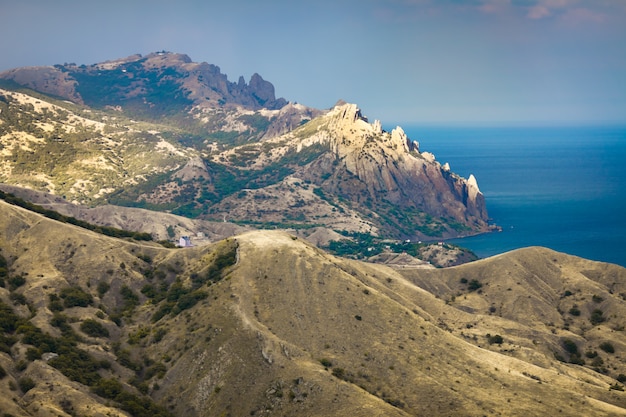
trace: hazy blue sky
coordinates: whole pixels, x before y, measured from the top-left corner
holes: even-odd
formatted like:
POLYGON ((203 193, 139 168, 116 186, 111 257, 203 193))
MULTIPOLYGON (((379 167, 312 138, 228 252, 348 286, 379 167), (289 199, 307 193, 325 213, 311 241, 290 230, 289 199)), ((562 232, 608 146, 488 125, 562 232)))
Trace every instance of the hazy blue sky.
POLYGON ((553 121, 577 122, 626 121, 626 0, 257 0, 186 1, 134 0, 0 0, 0 71, 17 67, 66 63, 89 64, 136 54, 165 50, 187 54, 195 61, 216 64, 234 82, 242 74, 247 81, 255 71, 275 85, 277 96, 318 108, 329 108, 339 99, 357 103, 370 119, 380 119, 384 124, 405 123, 553 121))

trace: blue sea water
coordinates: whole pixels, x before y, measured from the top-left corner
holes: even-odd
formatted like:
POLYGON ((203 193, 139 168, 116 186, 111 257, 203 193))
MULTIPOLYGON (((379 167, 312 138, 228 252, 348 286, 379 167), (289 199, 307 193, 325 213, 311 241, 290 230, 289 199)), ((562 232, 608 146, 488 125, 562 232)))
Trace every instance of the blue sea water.
POLYGON ((528 246, 542 246, 589 259, 614 263, 626 266, 626 132, 626 126, 511 127, 464 127, 402 126, 410 139, 420 142, 420 150, 434 153, 440 163, 450 162, 451 170, 466 178, 473 173, 485 198, 489 215, 493 222, 502 227, 503 231, 450 241, 471 249, 481 258, 528 246))

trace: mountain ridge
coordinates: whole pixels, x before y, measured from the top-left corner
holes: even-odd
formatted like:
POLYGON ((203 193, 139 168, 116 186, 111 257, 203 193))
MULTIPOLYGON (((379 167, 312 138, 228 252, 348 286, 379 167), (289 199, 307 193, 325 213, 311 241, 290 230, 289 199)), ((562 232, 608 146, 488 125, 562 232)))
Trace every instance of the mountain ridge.
POLYGON ((231 84, 215 65, 194 63, 187 55, 161 52, 142 56, 138 55, 88 66, 69 64, 48 68, 16 69, 0 74, 0 78, 51 93, 57 87, 65 90, 53 92, 78 104, 28 95, 28 91, 2 90, 0 136, 4 165, 0 181, 58 194, 80 204, 113 204, 153 209, 216 221, 234 219, 245 224, 298 228, 325 225, 339 231, 368 233, 396 238, 420 239, 461 236, 490 231, 484 199, 475 178, 463 179, 407 138, 400 127, 384 133, 378 121, 371 125, 355 105, 340 102, 331 110, 318 110, 273 98, 273 86, 255 74, 248 85, 242 80, 231 84))
POLYGON ((2 72, 1 78, 12 81, 37 91, 68 99, 79 104, 86 104, 93 107, 112 106, 139 98, 146 100, 146 104, 154 106, 158 103, 149 100, 162 88, 172 83, 181 85, 183 92, 175 94, 168 99, 202 107, 209 103, 214 105, 220 102, 231 105, 240 105, 253 109, 265 108, 276 111, 288 103, 284 98, 275 99, 274 86, 265 80, 257 73, 253 74, 248 84, 241 76, 237 83, 230 82, 217 66, 206 63, 194 63, 188 55, 162 51, 146 55, 136 54, 128 57, 91 65, 81 65, 69 64, 44 67, 33 67, 19 68, 2 72), (104 79, 97 84, 104 87, 108 84, 112 84, 97 91, 87 86, 92 79, 104 79), (112 102, 106 102, 106 97, 115 98, 112 102), (134 71, 145 74, 135 76, 134 71))

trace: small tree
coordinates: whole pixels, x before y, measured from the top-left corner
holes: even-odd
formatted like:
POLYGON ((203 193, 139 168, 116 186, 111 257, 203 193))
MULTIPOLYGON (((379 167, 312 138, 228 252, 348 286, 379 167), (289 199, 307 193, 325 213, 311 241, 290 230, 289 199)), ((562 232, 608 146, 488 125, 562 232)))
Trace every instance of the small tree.
POLYGON ((601 349, 606 352, 611 354, 615 352, 614 346, 609 342, 607 340, 599 345, 600 349, 601 349))
POLYGON ((479 289, 484 285, 481 283, 476 279, 471 279, 473 280, 469 281, 468 288, 471 291, 475 291, 479 289))

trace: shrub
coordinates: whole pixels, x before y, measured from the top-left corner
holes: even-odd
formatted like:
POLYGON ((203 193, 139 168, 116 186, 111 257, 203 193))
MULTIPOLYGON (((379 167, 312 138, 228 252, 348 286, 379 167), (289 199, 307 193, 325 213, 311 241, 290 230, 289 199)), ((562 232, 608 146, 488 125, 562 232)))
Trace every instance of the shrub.
POLYGON ((568 353, 573 354, 578 354, 578 347, 575 342, 570 339, 562 339, 561 343, 563 347, 568 353))
POLYGON ((206 282, 219 282, 222 278, 222 273, 224 269, 235 264, 237 255, 237 245, 236 241, 227 240, 222 246, 217 249, 215 258, 212 264, 208 267, 205 276, 196 276, 196 280, 193 281, 195 285, 201 285, 206 282))
POLYGON ((27 360, 32 361, 36 360, 40 358, 41 358, 42 352, 38 348, 28 347, 26 351, 26 356, 27 360))
POLYGON ((109 379, 101 378, 92 388, 93 392, 101 397, 109 399, 113 399, 123 391, 123 387, 121 383, 115 379, 109 379))
POLYGON ((67 336, 72 335, 73 331, 70 325, 69 325, 67 316, 64 315, 58 312, 55 312, 50 320, 50 324, 55 327, 59 328, 63 334, 67 336))
POLYGON ((131 288, 126 285, 122 285, 120 289, 120 294, 122 297, 124 306, 123 309, 125 311, 132 311, 139 303, 139 297, 133 292, 131 288))
POLYGON ((18 325, 19 318, 14 312, 11 306, 7 305, 0 299, 0 330, 6 333, 11 333, 15 331, 18 325))
POLYGON ((12 291, 18 288, 26 283, 26 281, 24 277, 20 275, 17 276, 9 277, 7 281, 9 285, 9 289, 12 291))
POLYGON ((581 312, 579 308, 575 305, 569 310, 569 314, 573 316, 580 316, 581 314, 581 312))
POLYGON ((163 317, 171 312, 176 303, 172 302, 164 302, 164 303, 160 305, 159 309, 152 315, 151 320, 154 324, 158 321, 163 317))
POLYGON ((167 370, 166 366, 162 363, 158 362, 147 369, 144 376, 146 380, 148 380, 155 376, 155 375, 160 379, 164 377, 167 370))
POLYGON ((76 347, 72 346, 67 346, 59 356, 49 360, 48 363, 60 371, 71 380, 78 382, 84 385, 91 386, 98 382, 101 378, 98 372, 99 369, 105 369, 110 367, 109 363, 105 361, 97 361, 87 352, 76 347))
POLYGON ((153 284, 146 284, 141 288, 140 292, 147 297, 151 299, 155 299, 158 293, 158 292, 156 288, 153 284))
POLYGON ((129 335, 128 340, 128 344, 130 345, 134 345, 139 343, 141 339, 143 339, 149 335, 150 333, 150 328, 146 327, 141 327, 138 329, 133 333, 129 335))
POLYGON ((71 401, 67 399, 60 399, 59 404, 65 413, 71 415, 69 416, 73 416, 75 415, 75 411, 73 405, 71 401))
POLYGON ((149 264, 152 263, 152 259, 149 255, 145 254, 141 254, 137 255, 138 258, 149 264))
POLYGON ((199 301, 208 297, 208 293, 204 291, 195 291, 182 295, 178 300, 176 306, 180 311, 188 309, 192 307, 199 301))
POLYGON ((619 374, 616 379, 618 379, 616 380, 622 383, 625 383, 626 381, 626 375, 622 374, 619 374))
POLYGON ((355 377, 351 372, 345 370, 345 369, 338 367, 332 369, 332 375, 338 378, 348 382, 354 383, 355 377))
POLYGON ((592 297, 592 301, 595 303, 600 303, 605 300, 604 299, 603 297, 597 295, 593 295, 592 297))
POLYGON ((100 298, 101 298, 107 293, 110 288, 110 284, 108 282, 104 281, 99 281, 97 287, 97 291, 100 298))
POLYGON ((484 285, 478 281, 479 280, 474 279, 470 281, 469 280, 468 289, 468 290, 473 291, 475 291, 479 289, 484 285))
POLYGON ((346 374, 344 369, 342 368, 337 367, 332 369, 332 375, 340 379, 344 379, 346 374))
POLYGON ((494 336, 488 335, 488 343, 491 344, 499 344, 499 345, 503 343, 503 340, 502 336, 498 335, 492 335, 494 336))
POLYGON ((153 334, 152 343, 156 343, 160 342, 167 333, 167 329, 164 327, 160 327, 153 330, 153 334))
POLYGON ((322 358, 321 360, 320 358, 320 362, 324 367, 329 368, 333 366, 333 363, 329 360, 325 358, 322 358))
POLYGON ((3 352, 8 354, 11 355, 11 347, 17 342, 17 338, 14 336, 8 336, 2 333, 0 333, 0 352, 3 352))
POLYGON ((594 309, 591 314, 590 319, 590 321, 593 325, 597 325, 605 321, 606 321, 606 319, 603 315, 603 314, 602 310, 598 309, 594 309))
POLYGON ((175 302, 179 300, 183 295, 187 294, 190 290, 184 287, 181 281, 177 278, 175 282, 173 283, 168 291, 166 299, 170 302, 175 302))
POLYGON ((596 367, 601 367, 604 363, 603 359, 599 356, 598 356, 594 358, 593 359, 591 362, 591 366, 596 367))
POLYGON ((13 292, 9 295, 10 300, 12 300, 14 304, 26 305, 27 303, 26 297, 22 294, 21 294, 13 292))
POLYGON ((52 293, 50 294, 49 295, 49 301, 48 308, 53 312, 59 312, 64 310, 63 302, 62 301, 58 296, 58 295, 52 293))
POLYGON ((82 322, 80 326, 80 330, 87 335, 93 337, 109 337, 109 332, 106 327, 99 322, 95 320, 91 319, 87 319, 82 322))
POLYGON ((599 346, 602 350, 608 353, 614 353, 615 351, 614 346, 609 342, 608 341, 601 343, 599 346))
POLYGON ((78 306, 79 307, 86 307, 93 304, 93 297, 77 286, 64 287, 60 292, 60 296, 63 300, 64 307, 69 308, 78 306))
POLYGON ((4 378, 7 374, 4 368, 0 365, 0 379, 4 378))
POLYGON ((571 354, 570 357, 569 363, 580 365, 584 365, 585 363, 584 359, 578 354, 571 354))
POLYGON ((20 388, 23 393, 25 393, 34 388, 36 384, 35 383, 30 377, 24 377, 26 378, 21 378, 18 382, 20 388))
POLYGON ((2 254, 0 254, 0 278, 4 278, 8 276, 8 264, 6 260, 2 254))

